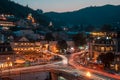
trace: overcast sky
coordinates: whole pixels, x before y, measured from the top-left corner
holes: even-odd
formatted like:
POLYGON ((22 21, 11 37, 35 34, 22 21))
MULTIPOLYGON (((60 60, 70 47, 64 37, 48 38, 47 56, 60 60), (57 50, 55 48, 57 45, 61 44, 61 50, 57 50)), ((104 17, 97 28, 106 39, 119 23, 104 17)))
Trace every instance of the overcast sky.
POLYGON ((12 0, 14 1, 21 4, 25 6, 28 4, 28 6, 34 9, 41 9, 45 12, 54 11, 59 12, 63 12, 77 10, 85 7, 92 6, 99 6, 107 4, 120 5, 120 0, 12 0))

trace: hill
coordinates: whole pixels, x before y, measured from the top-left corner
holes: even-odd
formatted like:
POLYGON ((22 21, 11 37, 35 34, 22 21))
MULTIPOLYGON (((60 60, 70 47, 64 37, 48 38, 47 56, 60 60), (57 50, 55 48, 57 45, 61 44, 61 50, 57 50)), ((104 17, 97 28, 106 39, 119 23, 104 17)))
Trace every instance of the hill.
POLYGON ((42 14, 36 13, 38 12, 32 9, 27 6, 23 6, 10 0, 0 0, 0 14, 12 14, 19 18, 26 18, 29 13, 32 13, 33 17, 35 17, 36 21, 40 23, 41 24, 45 25, 48 24, 49 20, 49 18, 48 18, 42 14))
POLYGON ((116 6, 112 5, 105 5, 103 6, 97 6, 99 7, 93 6, 89 7, 78 10, 71 12, 62 12, 64 13, 51 12, 45 13, 45 15, 51 18, 55 25, 59 26, 63 25, 61 26, 66 25, 89 25, 100 26, 104 24, 117 24, 115 23, 120 22, 120 5, 116 6))

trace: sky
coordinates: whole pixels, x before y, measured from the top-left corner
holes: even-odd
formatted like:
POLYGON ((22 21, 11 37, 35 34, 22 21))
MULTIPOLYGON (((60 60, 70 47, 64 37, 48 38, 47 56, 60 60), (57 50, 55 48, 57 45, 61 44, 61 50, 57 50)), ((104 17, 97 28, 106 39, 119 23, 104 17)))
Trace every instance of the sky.
POLYGON ((55 11, 56 12, 64 12, 78 10, 86 7, 93 6, 100 6, 108 4, 116 5, 120 5, 120 0, 11 0, 14 1, 25 6, 27 5, 32 8, 36 10, 37 9, 41 9, 45 12, 55 11))

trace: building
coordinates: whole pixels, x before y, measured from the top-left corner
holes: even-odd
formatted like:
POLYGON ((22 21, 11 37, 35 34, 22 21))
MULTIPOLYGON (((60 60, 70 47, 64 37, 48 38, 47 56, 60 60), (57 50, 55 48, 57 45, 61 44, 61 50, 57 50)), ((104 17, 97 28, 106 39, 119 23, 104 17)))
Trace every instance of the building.
POLYGON ((89 42, 90 56, 90 57, 95 59, 96 60, 98 56, 102 53, 104 53, 104 54, 108 52, 111 52, 115 54, 115 56, 118 52, 118 50, 117 50, 119 46, 118 45, 118 41, 116 37, 117 37, 117 33, 115 32, 91 32, 90 35, 89 42))
POLYGON ((0 43, 9 42, 9 37, 12 32, 10 32, 12 31, 8 29, 11 27, 15 27, 16 25, 15 26, 14 22, 8 20, 8 18, 13 17, 14 19, 14 16, 12 15, 2 15, 4 14, 0 15, 0 43))
MULTIPOLYGON (((49 48, 50 51, 57 52, 58 51, 56 47, 57 41, 49 41, 49 44, 48 41, 32 41, 30 40, 26 37, 21 37, 17 39, 12 42, 10 42, 13 50, 16 51, 14 52, 18 54, 21 53, 19 54, 24 53, 34 53, 32 52, 37 53, 38 53, 42 51, 48 50, 49 48)), ((68 46, 69 48, 74 47, 74 43, 71 41, 67 41, 68 46)))
POLYGON ((0 55, 5 55, 14 54, 14 52, 10 44, 11 43, 0 43, 0 55))
POLYGON ((89 46, 90 58, 92 58, 92 60, 96 62, 98 57, 101 53, 104 54, 106 54, 108 52, 112 52, 114 55, 114 59, 110 64, 111 69, 114 69, 116 71, 120 71, 120 32, 116 31, 117 32, 93 32, 91 33, 88 41, 89 41, 89 46))
POLYGON ((35 19, 33 17, 31 13, 29 13, 27 17, 27 19, 33 23, 35 23, 35 19))
POLYGON ((3 29, 9 29, 9 27, 14 27, 15 26, 14 22, 8 21, 6 15, 0 15, 0 27, 1 25, 3 29))
POLYGON ((115 70, 119 70, 120 70, 120 32, 91 32, 89 36, 89 40, 88 38, 89 44, 89 54, 90 58, 94 61, 97 61, 98 56, 102 53, 105 54, 108 52, 112 52, 114 55, 114 60, 112 64, 113 66, 114 64, 115 70), (117 64, 117 68, 116 66, 117 64), (119 69, 118 68, 119 66, 119 69))
POLYGON ((11 42, 11 45, 12 47, 15 52, 15 53, 19 54, 20 53, 32 53, 40 50, 40 42, 31 41, 25 37, 21 37, 17 39, 13 42, 11 42))

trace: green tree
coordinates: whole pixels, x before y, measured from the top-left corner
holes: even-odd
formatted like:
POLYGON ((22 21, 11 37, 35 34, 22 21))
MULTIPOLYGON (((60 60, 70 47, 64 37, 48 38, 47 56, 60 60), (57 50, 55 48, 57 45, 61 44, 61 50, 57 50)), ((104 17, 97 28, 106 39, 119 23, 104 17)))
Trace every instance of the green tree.
POLYGON ((62 50, 60 51, 65 52, 66 48, 67 50, 68 45, 66 41, 64 40, 60 40, 57 42, 57 46, 58 50, 62 50))
POLYGON ((49 42, 49 41, 53 41, 54 39, 53 35, 51 34, 53 33, 46 33, 45 38, 45 40, 49 42))
POLYGON ((94 31, 95 30, 97 29, 92 25, 88 25, 85 29, 85 31, 90 32, 94 31))
POLYGON ((84 33, 82 32, 83 33, 79 33, 73 36, 73 40, 76 47, 79 48, 77 47, 82 46, 86 44, 86 37, 84 33))
POLYGON ((107 67, 109 68, 110 67, 110 63, 114 61, 114 54, 111 52, 107 52, 106 55, 106 59, 107 67))
POLYGON ((107 32, 112 31, 113 27, 112 26, 108 24, 104 24, 100 29, 100 31, 104 31, 102 32, 106 31, 107 32))
POLYGON ((111 52, 107 52, 106 54, 102 53, 98 56, 98 60, 102 61, 102 63, 103 63, 105 68, 110 68, 110 63, 114 61, 114 54, 111 52))

